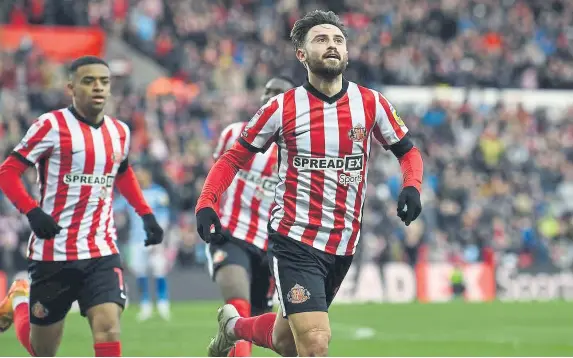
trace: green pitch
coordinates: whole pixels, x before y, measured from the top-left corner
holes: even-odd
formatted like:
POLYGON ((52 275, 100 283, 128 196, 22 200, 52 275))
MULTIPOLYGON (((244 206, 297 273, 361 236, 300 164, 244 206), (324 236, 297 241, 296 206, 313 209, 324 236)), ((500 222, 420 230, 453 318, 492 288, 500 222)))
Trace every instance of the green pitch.
MULTIPOLYGON (((534 303, 500 303, 468 304, 457 302, 444 304, 410 304, 400 305, 378 304, 352 305, 334 305, 330 313, 333 332, 330 355, 335 356, 573 356, 573 304, 564 302, 534 303)), ((123 316, 122 344, 124 356, 205 356, 207 345, 216 328, 215 322, 217 303, 202 303, 174 304, 172 321, 167 323, 156 317, 144 323, 135 322, 136 306, 130 306, 123 316)), ((64 337, 58 356, 94 356, 88 323, 77 314, 70 314, 67 319, 64 337)), ((25 351, 15 339, 14 329, 0 336, 0 356, 25 356, 25 351)), ((253 353, 257 356, 274 355, 269 351, 257 348, 253 353)))

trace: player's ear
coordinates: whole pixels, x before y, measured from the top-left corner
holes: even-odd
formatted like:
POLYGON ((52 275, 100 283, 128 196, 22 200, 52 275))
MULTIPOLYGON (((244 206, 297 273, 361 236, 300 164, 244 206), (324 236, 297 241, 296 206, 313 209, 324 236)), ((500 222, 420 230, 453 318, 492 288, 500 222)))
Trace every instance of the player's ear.
POLYGON ((296 56, 298 60, 302 63, 306 62, 307 56, 306 57, 306 52, 304 49, 300 48, 296 50, 296 56))
POLYGON ((73 85, 73 81, 70 79, 67 84, 66 86, 67 88, 68 95, 73 96, 73 90, 74 86, 73 85))

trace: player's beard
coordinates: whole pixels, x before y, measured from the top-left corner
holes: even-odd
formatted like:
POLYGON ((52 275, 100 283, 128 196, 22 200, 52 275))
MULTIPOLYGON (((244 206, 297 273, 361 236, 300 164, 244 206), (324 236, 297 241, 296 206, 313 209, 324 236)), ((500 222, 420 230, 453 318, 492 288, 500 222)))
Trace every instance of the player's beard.
POLYGON ((344 72, 347 66, 348 62, 348 58, 345 56, 341 56, 341 58, 336 65, 332 65, 327 63, 328 59, 318 58, 308 58, 307 63, 308 69, 315 75, 327 81, 333 80, 344 72))

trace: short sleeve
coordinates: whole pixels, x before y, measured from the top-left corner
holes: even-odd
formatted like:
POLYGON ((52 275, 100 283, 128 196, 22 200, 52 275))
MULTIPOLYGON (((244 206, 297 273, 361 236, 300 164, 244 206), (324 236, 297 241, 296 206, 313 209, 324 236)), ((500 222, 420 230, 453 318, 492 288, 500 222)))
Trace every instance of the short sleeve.
POLYGON ((277 96, 272 98, 262 107, 257 112, 248 123, 242 132, 239 141, 251 151, 260 152, 264 152, 276 138, 281 124, 283 93, 277 96))
POLYGON ((244 126, 244 122, 242 123, 237 123, 231 124, 224 129, 218 139, 215 149, 213 153, 213 159, 216 160, 226 151, 231 147, 238 138, 244 126))
POLYGON ((30 165, 35 165, 44 156, 51 152, 54 147, 55 143, 54 123, 53 123, 51 114, 46 114, 34 122, 20 142, 14 149, 14 153, 21 159, 25 160, 30 165))
POLYGON ((379 93, 376 93, 378 99, 376 103, 376 119, 373 132, 374 136, 386 149, 390 146, 400 141, 405 136, 408 131, 408 129, 393 106, 384 96, 379 93))
POLYGON ((125 140, 123 153, 124 151, 123 160, 126 161, 129 155, 131 138, 131 133, 129 128, 126 124, 122 122, 121 124, 124 128, 125 134, 125 140))

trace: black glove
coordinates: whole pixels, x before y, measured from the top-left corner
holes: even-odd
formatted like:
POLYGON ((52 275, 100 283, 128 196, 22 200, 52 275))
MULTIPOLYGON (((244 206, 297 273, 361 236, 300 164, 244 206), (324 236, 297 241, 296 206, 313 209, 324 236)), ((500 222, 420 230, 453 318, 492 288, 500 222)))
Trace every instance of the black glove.
POLYGON ((397 213, 398 216, 405 224, 407 226, 418 217, 422 210, 422 207, 420 197, 420 193, 415 187, 409 186, 404 188, 403 188, 398 198, 397 213))
POLYGON ((26 214, 31 228, 35 235, 40 239, 52 239, 61 231, 62 227, 60 227, 54 218, 48 214, 44 212, 41 208, 38 207, 33 209, 26 214))
POLYGON ((199 210, 196 214, 197 231, 204 242, 209 243, 211 242, 216 243, 220 243, 226 239, 221 232, 221 224, 219 218, 217 214, 211 207, 206 207, 199 210), (214 226, 214 231, 215 232, 211 233, 211 226, 214 226))
POLYGON ((154 214, 147 214, 141 217, 144 224, 144 228, 147 237, 145 241, 145 247, 152 245, 156 245, 161 244, 163 240, 164 232, 160 225, 156 221, 154 214))

